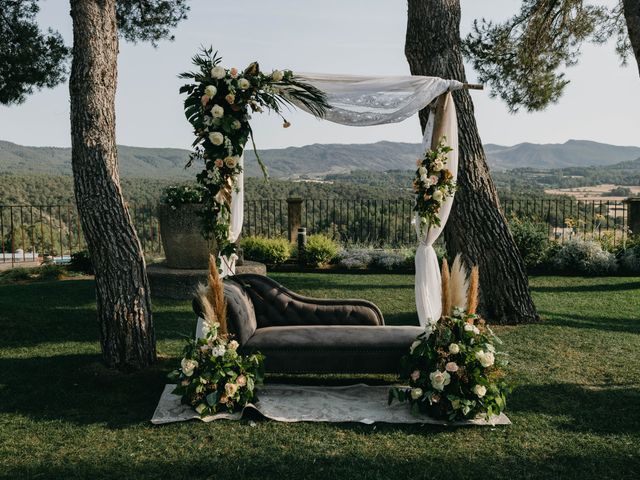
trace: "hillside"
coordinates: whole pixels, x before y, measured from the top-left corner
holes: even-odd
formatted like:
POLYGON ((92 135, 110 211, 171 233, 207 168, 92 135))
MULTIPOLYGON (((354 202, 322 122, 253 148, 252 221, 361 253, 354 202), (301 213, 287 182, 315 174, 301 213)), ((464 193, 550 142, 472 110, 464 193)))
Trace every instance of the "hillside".
MULTIPOLYGON (((260 154, 273 178, 319 177, 332 174, 342 174, 357 170, 383 171, 412 169, 420 149, 418 144, 390 142, 383 141, 372 144, 316 144, 299 147, 260 150, 260 154)), ((570 140, 562 144, 539 144, 523 143, 511 147, 492 144, 485 145, 489 163, 494 171, 522 168, 553 169, 572 167, 606 166, 634 160, 640 157, 640 147, 625 147, 580 140, 570 140)), ((171 179, 177 180, 193 178, 195 169, 191 171, 183 169, 189 153, 185 150, 168 148, 150 148, 119 146, 121 176, 126 178, 171 179)), ((71 171, 71 156, 69 148, 40 147, 27 147, 0 140, 0 173, 59 175, 69 175, 71 171)), ((261 172, 255 160, 253 150, 247 153, 246 170, 248 176, 260 176, 261 172)))

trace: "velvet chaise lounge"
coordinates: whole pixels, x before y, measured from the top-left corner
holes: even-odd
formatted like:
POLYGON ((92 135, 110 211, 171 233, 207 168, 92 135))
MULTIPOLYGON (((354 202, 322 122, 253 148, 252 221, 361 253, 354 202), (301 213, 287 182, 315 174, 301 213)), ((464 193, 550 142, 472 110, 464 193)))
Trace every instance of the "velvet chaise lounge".
MULTIPOLYGON (((385 326, 383 315, 377 306, 365 300, 338 300, 310 298, 296 294, 268 277, 254 274, 242 274, 226 278, 224 282, 224 293, 227 301, 228 329, 240 344, 240 352, 259 351, 265 355, 265 370, 272 373, 395 373, 399 371, 401 357, 407 353, 411 344, 423 330, 417 326, 385 326)), ((194 300, 194 311, 201 317, 201 309, 198 301, 194 300)))

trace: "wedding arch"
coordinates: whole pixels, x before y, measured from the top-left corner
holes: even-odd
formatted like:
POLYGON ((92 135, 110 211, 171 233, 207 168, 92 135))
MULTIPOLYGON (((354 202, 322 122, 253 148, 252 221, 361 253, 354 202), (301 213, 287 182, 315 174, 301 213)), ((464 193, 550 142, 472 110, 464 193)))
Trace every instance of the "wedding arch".
MULTIPOLYGON (((418 205, 426 188, 430 185, 429 172, 423 166, 430 160, 441 166, 436 171, 443 170, 446 163, 447 175, 441 175, 448 183, 443 184, 443 191, 455 184, 458 166, 458 129, 455 106, 451 92, 464 88, 482 88, 453 80, 422 76, 359 76, 304 73, 295 75, 290 71, 275 71, 268 76, 260 72, 257 63, 251 64, 242 74, 235 69, 226 70, 219 66, 220 59, 215 55, 208 59, 195 57, 193 62, 201 67, 203 74, 184 74, 183 78, 194 78, 201 85, 187 85, 180 91, 191 94, 184 106, 187 116, 196 129, 197 139, 194 145, 203 143, 219 147, 226 157, 215 159, 204 150, 196 153, 207 165, 201 174, 215 181, 215 166, 232 171, 216 181, 222 186, 216 195, 221 214, 227 209, 226 223, 222 223, 229 244, 236 242, 241 233, 244 217, 243 205, 244 191, 242 170, 244 145, 251 133, 248 123, 250 116, 245 114, 229 120, 230 127, 224 128, 224 107, 213 103, 221 87, 230 89, 224 97, 232 107, 239 96, 253 88, 253 94, 246 93, 242 108, 232 108, 231 116, 244 110, 261 111, 261 105, 280 113, 280 102, 288 103, 325 120, 344 125, 361 127, 401 122, 429 106, 432 110, 422 138, 422 148, 426 161, 418 158, 414 190, 420 195, 417 200, 418 205), (211 117, 205 115, 203 120, 196 114, 204 108, 211 111, 211 117), (213 124, 217 126, 212 134, 207 127, 213 124), (230 132, 230 139, 216 130, 230 132), (207 79, 216 82, 216 86, 207 85, 207 79), (247 135, 241 133, 245 123, 247 135), (209 163, 214 174, 208 173, 209 163), (240 146, 234 136, 239 136, 240 146)), ((417 237, 415 290, 416 304, 420 325, 426 327, 436 322, 442 314, 440 269, 433 245, 442 232, 450 213, 454 198, 454 189, 450 188, 447 195, 440 194, 436 203, 425 192, 424 196, 437 206, 430 216, 415 214, 413 222, 417 237)), ((237 256, 231 249, 221 253, 222 276, 234 275, 237 256)))

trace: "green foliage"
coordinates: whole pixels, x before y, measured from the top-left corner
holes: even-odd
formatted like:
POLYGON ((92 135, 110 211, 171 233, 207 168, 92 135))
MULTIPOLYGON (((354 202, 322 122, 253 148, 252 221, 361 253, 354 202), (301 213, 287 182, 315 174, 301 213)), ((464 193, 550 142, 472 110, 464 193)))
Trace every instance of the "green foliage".
POLYGON ((587 42, 605 43, 613 35, 618 34, 618 53, 628 52, 628 41, 624 27, 624 19, 617 6, 612 10, 602 6, 588 4, 583 0, 523 0, 519 13, 502 23, 495 23, 484 19, 474 22, 473 30, 464 41, 464 53, 472 62, 480 81, 491 85, 491 96, 498 96, 506 102, 511 111, 516 112, 523 106, 529 111, 542 110, 551 103, 557 102, 569 81, 565 79, 562 69, 576 64, 579 57, 581 44, 587 42))
POLYGON ((67 73, 66 64, 70 51, 65 45, 60 34, 49 29, 46 33, 42 32, 35 19, 40 9, 37 0, 0 0, 0 104, 10 105, 24 102, 27 96, 33 93, 35 89, 51 88, 64 81, 67 73))
POLYGON ((619 186, 621 187, 616 187, 612 189, 608 192, 603 193, 602 196, 605 197, 628 197, 632 196, 632 192, 630 188, 619 186))
POLYGON ((52 263, 47 263, 49 264, 44 264, 37 268, 36 271, 38 275, 39 280, 47 281, 48 280, 59 280, 67 273, 66 266, 52 263))
POLYGON ((291 248, 289 243, 286 239, 280 238, 268 238, 256 236, 242 237, 240 244, 243 250, 245 259, 261 262, 270 265, 278 265, 285 262, 291 256, 291 248))
POLYGON ((86 250, 82 250, 71 255, 71 260, 68 266, 69 270, 90 275, 94 274, 94 269, 93 264, 91 260, 89 252, 86 250))
POLYGON ((119 35, 128 41, 134 42, 141 41, 148 41, 155 47, 160 39, 174 40, 174 36, 169 33, 171 29, 176 27, 180 21, 186 19, 189 8, 186 0, 117 0, 116 7, 116 15, 118 23, 119 35))
POLYGON ((311 267, 320 267, 325 265, 332 261, 337 256, 339 249, 339 245, 329 237, 319 234, 317 234, 308 236, 304 252, 304 264, 311 267))
POLYGON ((164 189, 161 201, 164 204, 174 207, 186 204, 202 204, 205 194, 205 190, 202 186, 185 184, 186 185, 170 186, 164 189))
POLYGON ((548 225, 540 222, 525 218, 519 218, 512 216, 509 221, 509 227, 519 251, 522 256, 527 268, 533 268, 538 266, 545 260, 547 251, 549 247, 548 225))
POLYGON ((17 282, 27 281, 34 278, 34 273, 33 269, 18 267, 16 267, 11 269, 0 271, 0 284, 9 284, 17 282))

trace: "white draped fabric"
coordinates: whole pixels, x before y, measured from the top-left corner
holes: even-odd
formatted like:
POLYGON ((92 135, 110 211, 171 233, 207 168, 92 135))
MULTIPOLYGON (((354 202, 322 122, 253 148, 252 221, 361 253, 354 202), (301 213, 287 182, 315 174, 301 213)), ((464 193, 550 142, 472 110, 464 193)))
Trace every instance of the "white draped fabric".
MULTIPOLYGON (((305 73, 300 75, 306 81, 326 93, 328 102, 332 108, 326 112, 325 119, 332 122, 352 126, 367 126, 401 122, 415 114, 432 103, 434 99, 447 92, 462 88, 463 84, 454 80, 447 80, 435 77, 413 76, 396 76, 390 77, 337 75, 305 73)), ((437 259, 432 246, 442 230, 450 211, 453 199, 448 197, 441 210, 441 227, 422 231, 417 224, 419 245, 416 256, 416 303, 421 326, 427 326, 431 319, 440 318, 440 274, 437 259)), ((444 117, 445 128, 444 133, 448 143, 454 150, 450 155, 448 168, 457 175, 457 123, 453 104, 451 100, 444 117)), ((237 239, 242 225, 242 191, 234 196, 232 202, 232 222, 229 239, 237 239)), ((422 144, 425 148, 431 146, 434 115, 430 115, 430 125, 425 131, 422 144)), ((235 270, 235 258, 226 267, 225 274, 233 274, 235 270)), ((309 111, 301 104, 295 103, 301 110, 309 111)), ((238 185, 242 189, 242 179, 238 185)), ((415 165, 408 165, 409 169, 415 165)))
MULTIPOLYGON (((231 218, 228 238, 231 243, 236 242, 241 234, 244 217, 244 175, 243 171, 237 176, 237 189, 233 190, 231 198, 231 218)), ((236 266, 236 262, 238 257, 235 253, 229 257, 220 255, 221 265, 221 276, 224 277, 235 274, 236 266)), ((244 167, 244 154, 240 157, 239 164, 244 167)))

